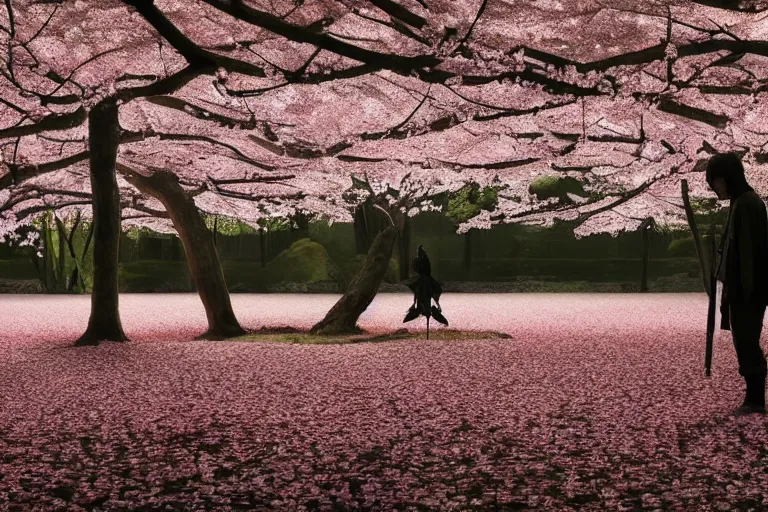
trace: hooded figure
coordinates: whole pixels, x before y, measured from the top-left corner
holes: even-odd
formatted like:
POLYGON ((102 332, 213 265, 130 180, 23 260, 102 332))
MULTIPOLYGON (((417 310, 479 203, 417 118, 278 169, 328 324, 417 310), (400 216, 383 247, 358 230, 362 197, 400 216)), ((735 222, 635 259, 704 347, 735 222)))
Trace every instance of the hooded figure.
POLYGON ((768 212, 762 199, 746 181, 742 164, 738 156, 732 152, 713 156, 707 165, 706 178, 709 185, 717 194, 719 199, 730 199, 730 206, 728 220, 723 234, 716 277, 723 283, 720 309, 722 316, 720 329, 731 330, 739 366, 739 372, 746 382, 746 395, 743 405, 736 411, 738 415, 755 412, 765 413, 766 359, 759 344, 768 297, 768 212))
POLYGON ((427 338, 429 334, 429 321, 430 317, 434 317, 437 321, 447 326, 448 322, 442 314, 439 299, 442 293, 442 287, 431 275, 431 263, 421 244, 417 249, 417 255, 413 262, 413 267, 418 276, 414 281, 408 283, 408 287, 414 292, 414 303, 408 311, 404 319, 403 324, 424 315, 427 319, 427 338), (432 302, 433 298, 437 306, 432 306, 432 302))

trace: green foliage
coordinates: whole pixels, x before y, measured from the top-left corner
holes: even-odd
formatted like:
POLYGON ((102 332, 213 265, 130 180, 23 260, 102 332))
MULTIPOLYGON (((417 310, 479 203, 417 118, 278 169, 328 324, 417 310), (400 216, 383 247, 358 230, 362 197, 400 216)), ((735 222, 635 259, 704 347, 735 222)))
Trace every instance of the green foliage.
MULTIPOLYGON (((680 258, 691 257, 697 257, 695 245, 694 241, 692 237, 687 237, 674 240, 668 246, 667 251, 670 257, 680 258)), ((707 233, 707 226, 699 226, 700 231, 703 227, 705 232, 701 234, 701 242, 703 251, 707 258, 711 252, 711 237, 707 233)))
POLYGON ((285 231, 291 229, 291 223, 289 220, 281 218, 263 218, 258 221, 258 225, 270 232, 285 231))
POLYGON ((50 293, 71 292, 88 293, 92 287, 92 251, 93 245, 91 241, 86 252, 85 245, 92 225, 86 221, 70 220, 66 223, 57 217, 54 212, 49 211, 34 221, 33 226, 38 230, 42 246, 40 257, 35 249, 29 249, 29 256, 38 273, 38 277, 45 291, 50 293), (71 237, 72 251, 70 251, 68 241, 71 237))
POLYGON ((717 200, 713 198, 692 198, 690 201, 691 207, 695 214, 705 214, 714 212, 717 207, 717 200))
POLYGON ((563 176, 556 176, 547 175, 538 178, 531 183, 529 187, 529 193, 534 194, 539 200, 543 200, 555 197, 559 198, 563 202, 567 203, 571 202, 567 195, 569 193, 582 197, 586 197, 589 195, 584 191, 582 183, 573 177, 563 176))
POLYGON ((498 195, 499 187, 485 187, 481 190, 477 183, 472 182, 451 195, 448 201, 448 206, 446 210, 446 215, 453 223, 458 224, 464 223, 476 216, 483 210, 491 211, 498 203, 498 195))
POLYGON ((216 233, 227 236, 235 236, 243 234, 253 234, 257 231, 248 225, 238 220, 227 217, 202 214, 206 225, 209 230, 213 231, 215 225, 218 232, 216 233))
POLYGON ((688 256, 686 257, 696 256, 695 245, 692 237, 685 237, 687 238, 682 238, 671 241, 667 249, 668 254, 672 257, 681 257, 688 256))
POLYGON ((145 227, 132 227, 126 231, 126 236, 134 242, 138 242, 140 238, 153 237, 160 237, 164 236, 145 227))
POLYGON ((264 268, 261 274, 262 282, 266 285, 275 284, 285 281, 312 283, 333 280, 328 271, 329 265, 329 257, 324 247, 308 238, 303 238, 293 243, 290 248, 281 253, 264 268))
MULTIPOLYGON (((349 280, 357 274, 362 267, 366 255, 360 254, 361 255, 356 255, 344 265, 343 269, 349 280)), ((389 262, 387 270, 384 276, 383 281, 390 284, 395 284, 400 282, 399 275, 399 263, 396 257, 393 256, 389 262)))

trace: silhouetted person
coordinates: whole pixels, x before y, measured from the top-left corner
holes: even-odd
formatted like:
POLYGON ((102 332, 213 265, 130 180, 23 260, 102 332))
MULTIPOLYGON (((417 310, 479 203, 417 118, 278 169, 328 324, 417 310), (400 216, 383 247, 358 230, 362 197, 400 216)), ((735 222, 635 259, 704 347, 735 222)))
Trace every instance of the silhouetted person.
POLYGON ((412 267, 418 276, 415 280, 408 284, 409 288, 414 292, 414 303, 408 311, 404 319, 403 323, 410 321, 423 315, 427 318, 427 336, 428 338, 429 322, 430 317, 434 317, 437 321, 447 326, 448 322, 442 314, 439 299, 442 293, 442 287, 431 275, 431 263, 421 244, 417 249, 417 254, 413 261, 412 267), (437 305, 436 307, 431 304, 433 298, 437 305))
POLYGON ((739 366, 739 373, 746 381, 746 394, 743 405, 734 412, 739 415, 753 413, 765 413, 766 359, 759 344, 768 297, 768 216, 765 203, 746 181, 742 164, 738 156, 733 153, 717 154, 709 160, 706 172, 707 182, 720 199, 730 199, 730 209, 720 248, 721 257, 717 270, 717 277, 723 284, 720 310, 722 314, 721 329, 731 330, 739 366))

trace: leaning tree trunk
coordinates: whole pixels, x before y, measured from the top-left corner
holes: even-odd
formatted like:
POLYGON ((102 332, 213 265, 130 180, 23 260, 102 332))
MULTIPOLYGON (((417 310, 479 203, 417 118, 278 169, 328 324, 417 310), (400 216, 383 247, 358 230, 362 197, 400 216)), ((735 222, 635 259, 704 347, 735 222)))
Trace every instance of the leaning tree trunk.
POLYGON ((313 334, 340 334, 358 331, 356 324, 359 317, 372 302, 385 275, 393 252, 397 231, 397 227, 391 226, 377 234, 359 272, 354 276, 347 290, 327 314, 324 319, 314 325, 310 331, 313 334))
POLYGON ((410 252, 411 230, 410 218, 406 215, 404 218, 404 222, 399 241, 399 271, 401 280, 406 280, 409 278, 410 270, 410 252))
POLYGON ((121 170, 125 170, 127 179, 141 191, 156 198, 164 205, 181 239, 192 278, 205 309, 208 321, 208 330, 202 337, 220 339, 246 334, 234 315, 229 294, 215 244, 215 233, 208 229, 193 200, 179 184, 177 176, 168 171, 155 171, 149 178, 121 166, 121 170))
POLYGON ((121 230, 121 214, 119 190, 117 184, 115 169, 118 146, 118 108, 113 100, 96 105, 89 113, 90 176, 92 189, 94 233, 93 264, 93 288, 91 296, 91 313, 87 329, 75 345, 96 345, 100 340, 127 341, 120 320, 118 302, 118 267, 119 245, 121 230))

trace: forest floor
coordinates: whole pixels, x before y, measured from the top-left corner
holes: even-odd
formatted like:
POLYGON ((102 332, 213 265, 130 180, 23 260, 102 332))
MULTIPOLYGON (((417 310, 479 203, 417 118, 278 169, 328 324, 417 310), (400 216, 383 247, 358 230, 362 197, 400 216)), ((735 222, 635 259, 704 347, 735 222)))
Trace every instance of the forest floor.
MULTIPOLYGON (((314 344, 258 339, 258 328, 280 326, 308 329, 335 303, 335 295, 233 295, 233 305, 243 325, 254 332, 248 341, 193 341, 205 328, 205 315, 196 295, 121 295, 121 315, 130 343, 74 348, 70 345, 88 323, 88 296, 0 296, 0 510, 696 510, 768 510, 768 416, 731 417, 728 412, 741 403, 742 389, 729 332, 717 332, 712 378, 703 374, 706 297, 702 294, 446 294, 440 304, 453 329, 505 333, 455 337, 438 325, 429 341, 420 336, 381 342, 314 344)), ((407 295, 388 294, 377 297, 359 323, 372 337, 403 329, 423 333, 423 319, 401 324, 411 298, 407 295)))

